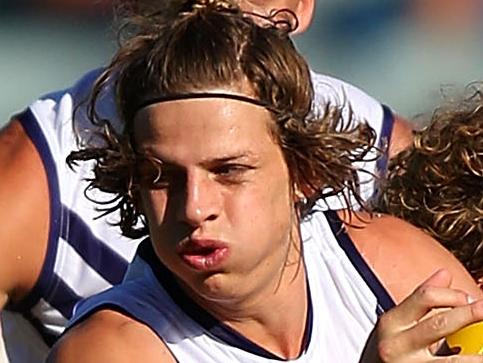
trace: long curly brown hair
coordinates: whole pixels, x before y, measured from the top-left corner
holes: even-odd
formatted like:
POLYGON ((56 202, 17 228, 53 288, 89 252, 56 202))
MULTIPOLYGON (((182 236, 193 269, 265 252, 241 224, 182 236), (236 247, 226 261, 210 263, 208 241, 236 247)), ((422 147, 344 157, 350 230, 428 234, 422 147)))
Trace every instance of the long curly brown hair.
POLYGON ((307 201, 303 206, 310 206, 312 201, 327 194, 341 193, 346 198, 362 202, 359 196, 358 163, 374 157, 375 132, 364 122, 343 121, 341 108, 327 106, 323 117, 311 114, 313 93, 308 66, 296 50, 288 35, 297 24, 294 14, 285 9, 266 17, 243 13, 234 2, 226 0, 172 1, 172 7, 167 12, 165 3, 160 10, 132 17, 126 24, 128 31, 123 44, 109 65, 97 80, 88 103, 88 116, 97 127, 97 137, 83 145, 67 158, 71 166, 80 161, 94 160, 94 176, 90 181, 87 193, 93 188, 113 194, 113 200, 101 206, 103 213, 120 212, 119 226, 125 236, 140 237, 148 233, 146 223, 138 204, 139 187, 147 187, 145 175, 141 175, 140 169, 146 170, 146 163, 153 166, 153 180, 162 173, 162 163, 137 153, 132 139, 134 116, 148 99, 205 92, 209 89, 249 84, 255 100, 273 112, 273 139, 280 145, 290 171, 292 183, 303 193, 307 201), (122 126, 120 131, 112 126, 111 120, 102 119, 95 108, 106 90, 113 85, 122 126))
POLYGON ((378 208, 382 211, 398 216, 423 229, 437 239, 461 261, 477 281, 483 279, 483 98, 480 92, 476 91, 466 100, 446 105, 435 112, 428 126, 415 134, 413 147, 401 153, 390 163, 388 176, 381 193, 378 208))

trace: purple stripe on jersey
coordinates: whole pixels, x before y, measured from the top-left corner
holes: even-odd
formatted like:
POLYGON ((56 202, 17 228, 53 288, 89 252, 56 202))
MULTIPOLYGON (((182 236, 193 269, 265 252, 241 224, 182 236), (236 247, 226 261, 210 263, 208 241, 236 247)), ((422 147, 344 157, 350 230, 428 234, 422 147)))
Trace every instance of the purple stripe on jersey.
POLYGON ((82 256, 84 260, 109 282, 113 284, 121 281, 127 268, 128 263, 93 235, 88 226, 73 212, 61 204, 57 171, 55 162, 47 141, 33 113, 28 109, 16 117, 21 123, 27 134, 34 144, 41 158, 48 179, 50 210, 50 224, 47 251, 43 266, 37 282, 29 294, 20 302, 7 306, 10 310, 22 312, 26 312, 38 303, 41 297, 61 313, 65 318, 70 318, 75 303, 81 298, 70 289, 59 277, 54 274, 54 267, 58 246, 58 242, 61 235, 82 256), (66 226, 69 226, 68 232, 66 226))
POLYGON ((49 296, 44 299, 54 308, 59 311, 62 315, 68 319, 72 318, 73 309, 76 303, 83 298, 79 296, 61 279, 57 275, 53 274, 52 279, 52 284, 56 287, 49 296))
POLYGON ((95 271, 111 284, 116 284, 122 281, 128 266, 128 262, 94 235, 88 225, 74 212, 66 207, 63 208, 63 218, 69 223, 63 223, 61 233, 61 237, 65 240, 75 249, 88 265, 92 267, 95 271))
MULTIPOLYGON (((342 222, 338 216, 336 211, 329 210, 329 211, 324 212, 331 229, 335 236, 340 246, 356 269, 368 285, 376 297, 379 305, 385 311, 386 311, 395 306, 395 303, 374 273, 362 257, 349 236, 345 231, 342 222)), ((376 310, 379 316, 380 309, 376 310)))
MULTIPOLYGON (((25 131, 34 144, 41 158, 46 174, 48 183, 50 208, 50 220, 48 242, 46 255, 43 266, 38 279, 36 283, 28 295, 20 302, 14 305, 9 305, 8 308, 15 311, 27 311, 37 303, 41 297, 47 296, 52 289, 52 279, 53 271, 61 225, 61 206, 57 172, 56 166, 51 151, 43 133, 34 115, 29 108, 23 112, 14 117, 19 120, 25 131)), ((36 240, 31 243, 38 243, 36 240)))
POLYGON ((393 113, 389 107, 382 105, 383 111, 383 120, 380 132, 380 136, 379 143, 378 147, 385 151, 384 152, 383 155, 377 160, 376 165, 376 170, 379 176, 385 176, 387 170, 388 158, 389 160, 388 150, 391 140, 392 131, 394 126, 394 117, 393 113))
MULTIPOLYGON (((51 284, 56 287, 49 297, 44 298, 52 307, 60 312, 64 318, 69 319, 72 317, 75 304, 83 298, 77 295, 74 291, 61 280, 57 275, 53 274, 51 278, 51 284)), ((24 316, 40 334, 46 344, 50 347, 57 341, 58 337, 57 335, 51 332, 47 331, 43 321, 34 316, 31 311, 23 312, 24 316)))

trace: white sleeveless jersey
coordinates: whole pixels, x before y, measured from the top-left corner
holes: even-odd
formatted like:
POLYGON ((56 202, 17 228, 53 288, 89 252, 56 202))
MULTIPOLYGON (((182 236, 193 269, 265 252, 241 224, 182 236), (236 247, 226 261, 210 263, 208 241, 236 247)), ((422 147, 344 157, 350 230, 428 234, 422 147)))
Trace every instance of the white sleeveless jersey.
MULTIPOLYGON (((87 184, 84 178, 92 176, 90 163, 82 163, 73 171, 68 168, 65 161, 70 152, 78 148, 74 128, 79 132, 81 140, 87 140, 92 134, 93 128, 85 115, 85 107, 81 107, 73 124, 73 109, 86 99, 94 81, 102 70, 94 70, 87 74, 71 88, 44 96, 17 116, 39 152, 47 174, 51 204, 49 238, 46 258, 39 279, 29 295, 21 303, 7 308, 22 313, 41 333, 48 344, 52 344, 63 330, 76 302, 106 289, 122 280, 128 264, 132 259, 139 241, 134 241, 121 236, 119 228, 111 226, 107 221, 116 221, 116 215, 95 219, 100 214, 95 205, 83 195, 87 184)), ((312 77, 316 93, 314 104, 321 109, 328 101, 346 107, 350 104, 357 119, 369 122, 379 135, 379 146, 390 135, 393 121, 391 112, 376 101, 357 89, 338 80, 313 73, 312 77)), ((99 107, 99 112, 108 119, 115 120, 115 104, 111 90, 107 90, 99 107)), ((89 195, 98 200, 106 200, 112 196, 95 191, 89 195)), ((383 162, 367 164, 367 169, 373 172, 378 168, 384 168, 383 162)), ((369 197, 372 191, 367 189, 365 197, 369 197)), ((335 207, 339 201, 334 200, 335 207)))
MULTIPOLYGON (((76 302, 83 298, 94 294, 122 281, 128 264, 133 258, 138 242, 122 236, 119 228, 107 223, 117 221, 115 216, 98 219, 94 219, 100 214, 95 205, 85 197, 84 192, 87 185, 85 178, 92 176, 90 163, 82 163, 73 171, 66 165, 66 158, 71 151, 78 148, 74 128, 85 138, 90 137, 93 128, 85 116, 85 108, 81 108, 75 123, 72 122, 74 108, 85 100, 100 69, 87 74, 72 88, 47 95, 33 103, 29 108, 16 116, 33 142, 42 159, 47 176, 51 210, 47 253, 39 279, 29 295, 21 303, 8 306, 7 309, 20 312, 38 328, 47 343, 51 345, 64 329, 76 302)), ((102 103, 100 112, 107 117, 115 118, 113 99, 106 96, 102 103)), ((94 191, 90 196, 98 200, 107 200, 109 195, 94 191)))
MULTIPOLYGON (((303 351, 299 357, 289 361, 298 363, 331 362, 357 363, 367 339, 377 320, 378 315, 395 304, 360 255, 350 239, 341 229, 342 224, 334 211, 313 213, 301 227, 303 242, 304 262, 308 278, 308 296, 309 304, 303 351)), ((95 312, 104 309, 117 310, 148 326, 167 346, 178 362, 189 363, 241 362, 250 363, 281 362, 279 358, 247 339, 217 320, 185 295, 176 283, 171 273, 157 260, 148 240, 141 245, 149 268, 145 268, 142 276, 131 279, 101 294, 81 302, 76 309, 71 327, 95 312)))
MULTIPOLYGON (((385 175, 388 160, 387 147, 389 144, 394 122, 394 116, 391 110, 386 106, 379 103, 356 87, 331 77, 311 72, 311 76, 314 90, 314 97, 312 109, 312 113, 316 115, 323 115, 324 107, 329 105, 342 108, 342 115, 345 121, 352 119, 355 122, 366 122, 375 130, 377 137, 375 144, 377 148, 372 150, 365 158, 371 161, 361 162, 356 165, 366 171, 359 173, 360 189, 360 194, 364 200, 368 200, 375 192, 375 176, 385 175), (377 151, 378 148, 382 153, 377 151)), ((330 197, 318 205, 323 209, 338 209, 346 207, 347 203, 343 200, 337 197, 330 197)), ((358 204, 355 200, 351 200, 350 204, 357 208, 358 204)))

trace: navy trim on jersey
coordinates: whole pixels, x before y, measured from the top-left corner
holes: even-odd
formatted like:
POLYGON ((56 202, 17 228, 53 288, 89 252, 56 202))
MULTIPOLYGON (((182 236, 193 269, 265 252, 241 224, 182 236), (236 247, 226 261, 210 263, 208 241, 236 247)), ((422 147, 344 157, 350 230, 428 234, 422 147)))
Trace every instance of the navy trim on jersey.
POLYGON ((128 262, 112 249, 95 236, 87 224, 74 212, 66 207, 63 208, 63 217, 70 223, 64 223, 61 232, 61 237, 69 243, 85 261, 91 267, 100 275, 112 285, 120 283, 122 281, 128 266, 128 262))
POLYGON ((51 278, 52 280, 51 284, 56 287, 53 291, 49 296, 44 298, 52 307, 59 311, 62 315, 68 319, 71 318, 75 304, 83 298, 77 295, 60 277, 55 274, 53 274, 51 278))
POLYGON ((67 319, 71 317, 73 306, 81 297, 76 294, 54 273, 54 267, 60 236, 64 239, 81 255, 85 262, 98 272, 102 277, 112 284, 121 282, 129 263, 94 236, 88 226, 83 222, 79 216, 61 203, 56 165, 47 141, 32 111, 28 109, 16 117, 21 123, 27 134, 34 144, 41 158, 48 179, 50 210, 50 221, 48 242, 46 255, 39 278, 32 290, 21 302, 9 305, 9 310, 25 312, 35 306, 41 297, 61 313, 67 319))
MULTIPOLYGON (((230 327, 221 322, 197 304, 181 289, 173 275, 157 258, 149 239, 142 241, 138 249, 138 253, 141 258, 146 261, 153 271, 157 279, 172 299, 190 318, 196 322, 211 334, 229 345, 268 359, 284 361, 284 360, 251 341, 230 327)), ((309 345, 312 336, 313 314, 313 309, 310 291, 310 287, 308 287, 308 309, 307 318, 303 341, 305 351, 309 345)))
POLYGON ((385 105, 382 105, 383 111, 383 120, 380 132, 379 145, 377 146, 385 152, 380 157, 376 163, 376 170, 379 175, 384 175, 386 174, 389 156, 389 146, 391 141, 391 137, 395 121, 393 113, 390 108, 385 105))
POLYGON ((374 273, 363 258, 346 232, 342 222, 336 211, 329 210, 329 211, 324 212, 331 229, 335 236, 340 246, 344 251, 354 266, 366 282, 376 297, 380 306, 375 309, 379 316, 381 312, 380 308, 382 308, 385 312, 395 306, 395 303, 374 273))
POLYGON ((49 192, 50 214, 50 222, 47 249, 45 259, 38 279, 34 286, 27 296, 21 301, 15 304, 9 305, 10 310, 23 312, 30 309, 38 302, 41 297, 48 296, 48 292, 52 289, 52 279, 54 263, 55 261, 62 217, 61 212, 60 192, 59 189, 57 171, 53 157, 44 135, 31 110, 28 109, 14 117, 19 120, 26 133, 34 144, 41 158, 47 177, 49 192))
MULTIPOLYGON (((54 293, 49 295, 48 303, 61 314, 68 319, 72 317, 74 308, 76 303, 82 299, 54 273, 51 278, 51 282, 52 286, 56 286, 54 293)), ((34 316, 30 310, 22 314, 32 325, 38 332, 43 339, 47 346, 52 347, 59 337, 58 334, 47 331, 45 326, 34 316)))

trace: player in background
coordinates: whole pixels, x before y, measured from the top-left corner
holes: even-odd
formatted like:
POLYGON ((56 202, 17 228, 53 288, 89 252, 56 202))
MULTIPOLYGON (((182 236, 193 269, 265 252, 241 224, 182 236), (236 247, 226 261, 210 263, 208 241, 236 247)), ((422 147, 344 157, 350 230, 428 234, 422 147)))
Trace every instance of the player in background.
POLYGON ((428 125, 415 133, 414 144, 391 160, 386 180, 380 192, 376 209, 397 216, 424 230, 439 241, 459 259, 482 288, 483 286, 483 102, 481 92, 481 84, 476 83, 468 86, 467 93, 471 94, 458 101, 448 102, 434 112, 428 125))

